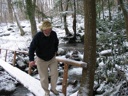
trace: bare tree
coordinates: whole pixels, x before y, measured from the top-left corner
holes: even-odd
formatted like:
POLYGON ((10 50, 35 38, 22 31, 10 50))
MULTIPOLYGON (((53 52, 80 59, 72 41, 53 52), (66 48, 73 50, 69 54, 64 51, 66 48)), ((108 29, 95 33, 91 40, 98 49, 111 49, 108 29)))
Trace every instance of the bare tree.
POLYGON ((101 0, 102 4, 102 6, 101 4, 102 8, 103 20, 105 20, 104 8, 104 0, 101 0))
POLYGON ((1 22, 5 22, 4 23, 6 22, 7 24, 7 10, 8 12, 6 1, 4 0, 0 0, 0 16, 1 22))
POLYGON ((16 21, 17 24, 20 30, 20 34, 22 37, 25 33, 21 26, 19 22, 18 17, 16 13, 14 8, 13 7, 11 3, 11 9, 13 10, 16 21))
POLYGON ((112 18, 111 13, 111 9, 112 3, 113 1, 108 0, 108 5, 109 15, 109 19, 111 22, 112 18))
POLYGON ((73 20, 73 27, 74 35, 73 38, 75 43, 76 39, 76 0, 74 0, 74 4, 72 5, 74 5, 74 9, 73 20))
POLYGON ((35 5, 36 7, 35 3, 36 5, 36 0, 26 0, 26 7, 28 16, 30 21, 31 27, 32 37, 34 37, 34 36, 37 32, 37 30, 35 18, 35 5))
MULTIPOLYGON (((64 15, 63 13, 64 24, 64 28, 67 36, 68 35, 70 34, 69 30, 67 26, 67 22, 66 17, 67 19, 67 13, 65 13, 64 15)), ((68 4, 69 0, 66 0, 65 8, 66 9, 62 11, 68 11, 68 4)), ((63 7, 63 9, 64 9, 64 8, 63 7)))
POLYGON ((42 2, 38 0, 37 3, 36 10, 35 8, 38 19, 38 22, 40 22, 44 20, 44 19, 48 17, 44 12, 44 7, 43 9, 44 2, 42 0, 42 2))
POLYGON ((128 39, 128 12, 126 8, 125 9, 125 5, 124 5, 122 0, 119 0, 119 3, 124 15, 125 23, 126 31, 127 37, 127 41, 128 39))
POLYGON ((12 1, 11 0, 7 0, 8 4, 9 17, 10 24, 11 23, 13 23, 13 12, 11 7, 11 3, 12 1))
POLYGON ((94 78, 95 69, 96 61, 96 7, 95 0, 85 0, 84 3, 85 19, 84 23, 85 21, 85 35, 84 39, 85 37, 84 42, 84 60, 87 64, 87 69, 83 69, 82 74, 82 76, 80 88, 78 94, 78 96, 93 96, 93 92, 94 78))
POLYGON ((101 18, 101 14, 102 8, 101 4, 102 6, 101 1, 102 0, 96 0, 97 8, 97 16, 100 20, 101 18))

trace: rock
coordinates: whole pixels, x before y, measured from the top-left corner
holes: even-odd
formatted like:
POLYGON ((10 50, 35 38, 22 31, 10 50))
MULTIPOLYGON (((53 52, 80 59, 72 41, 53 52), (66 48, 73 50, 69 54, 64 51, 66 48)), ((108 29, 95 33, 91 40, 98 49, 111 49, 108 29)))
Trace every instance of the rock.
POLYGON ((19 85, 13 94, 8 95, 11 96, 36 96, 33 94, 26 88, 22 85, 19 85))
POLYGON ((60 48, 59 48, 57 53, 59 53, 57 54, 61 56, 66 54, 66 51, 64 49, 60 48))
POLYGON ((9 31, 14 30, 11 28, 6 29, 9 31))
POLYGON ((9 80, 5 80, 2 82, 1 80, 0 87, 0 94, 2 95, 6 95, 10 94, 14 92, 16 88, 15 84, 11 81, 9 80))
POLYGON ((36 96, 28 90, 28 89, 23 86, 25 85, 23 85, 14 78, 11 76, 0 66, 0 96, 36 96))
POLYGON ((26 67, 26 65, 23 61, 19 60, 17 62, 17 67, 22 70, 24 70, 26 67))
POLYGON ((75 50, 71 53, 73 54, 69 54, 71 55, 67 57, 71 59, 73 60, 80 61, 81 61, 81 57, 79 55, 79 51, 75 50))
POLYGON ((1 76, 0 81, 0 94, 3 95, 8 95, 12 93, 16 90, 16 85, 18 82, 11 77, 6 71, 0 71, 0 78, 1 76), (17 82, 17 83, 16 84, 16 82, 17 82))

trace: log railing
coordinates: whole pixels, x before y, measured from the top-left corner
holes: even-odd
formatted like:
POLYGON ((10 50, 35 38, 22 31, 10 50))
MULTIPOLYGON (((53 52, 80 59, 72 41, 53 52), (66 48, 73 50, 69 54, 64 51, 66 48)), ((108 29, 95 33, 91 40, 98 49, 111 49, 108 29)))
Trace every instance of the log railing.
MULTIPOLYGON (((62 92, 64 95, 65 96, 66 96, 67 83, 68 73, 68 66, 70 65, 78 67, 87 68, 87 63, 81 61, 77 61, 65 58, 57 56, 56 58, 58 62, 63 62, 64 64, 64 70, 63 77, 62 88, 62 92)), ((15 66, 16 58, 16 53, 22 53, 28 55, 28 52, 24 51, 18 51, 17 49, 17 51, 6 49, 1 49, 0 47, 0 52, 1 54, 1 50, 6 50, 5 57, 5 62, 7 59, 7 52, 10 51, 14 52, 13 61, 13 66, 15 66)), ((29 64, 29 67, 28 74, 31 74, 31 67, 29 64)))

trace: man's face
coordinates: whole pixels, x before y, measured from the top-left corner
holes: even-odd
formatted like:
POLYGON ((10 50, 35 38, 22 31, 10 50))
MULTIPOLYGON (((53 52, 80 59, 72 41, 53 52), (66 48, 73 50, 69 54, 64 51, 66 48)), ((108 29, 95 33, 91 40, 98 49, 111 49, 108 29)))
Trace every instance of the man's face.
POLYGON ((50 28, 51 29, 47 29, 43 30, 43 32, 45 36, 49 36, 51 32, 52 29, 50 28))

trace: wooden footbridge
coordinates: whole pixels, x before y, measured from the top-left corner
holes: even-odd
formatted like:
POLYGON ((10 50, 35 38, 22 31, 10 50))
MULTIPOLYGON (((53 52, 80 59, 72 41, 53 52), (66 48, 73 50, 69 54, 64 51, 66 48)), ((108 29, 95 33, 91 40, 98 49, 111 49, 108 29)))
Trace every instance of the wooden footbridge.
MULTIPOLYGON (((30 64, 29 67, 28 74, 15 67, 15 65, 17 53, 22 53, 28 55, 28 52, 24 51, 15 50, 3 49, 0 48, 0 53, 2 52, 1 50, 5 50, 5 58, 4 60, 0 60, 0 66, 2 66, 9 74, 15 78, 27 88, 28 88, 28 90, 32 91, 33 94, 35 94, 35 96, 42 96, 43 93, 44 95, 44 90, 41 88, 40 81, 31 76, 31 68, 30 64), (14 54, 13 59, 13 63, 12 61, 13 66, 9 64, 6 62, 7 58, 8 51, 12 51, 14 54), (34 90, 37 88, 39 90, 34 90), (25 82, 28 81, 27 83, 25 82), (11 71, 10 69, 11 67, 11 71)), ((67 92, 66 94, 67 85, 68 71, 68 66, 70 65, 78 67, 87 68, 87 63, 81 61, 77 61, 61 57, 57 56, 56 58, 58 62, 63 62, 64 64, 64 72, 63 77, 62 88, 62 92, 64 95, 65 96, 66 96, 67 92)))

